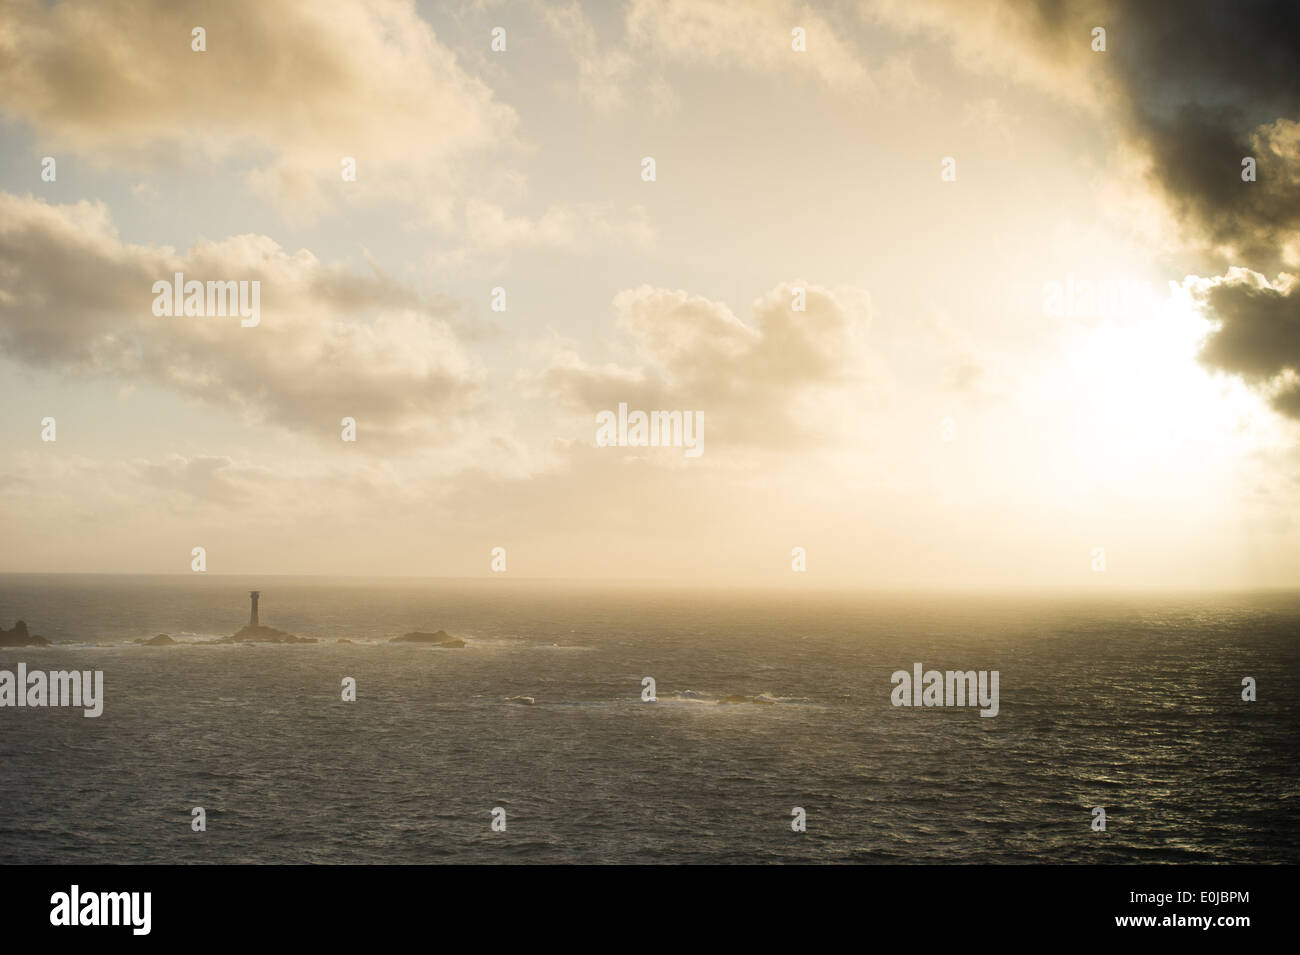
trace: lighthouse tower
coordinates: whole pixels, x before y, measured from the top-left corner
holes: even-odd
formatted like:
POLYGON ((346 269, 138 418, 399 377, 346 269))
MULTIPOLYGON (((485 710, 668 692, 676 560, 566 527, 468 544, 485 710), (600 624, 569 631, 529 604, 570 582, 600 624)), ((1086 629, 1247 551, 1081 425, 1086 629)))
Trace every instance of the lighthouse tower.
POLYGON ((258 603, 260 595, 260 591, 250 591, 251 610, 250 615, 249 626, 254 627, 259 626, 258 603))

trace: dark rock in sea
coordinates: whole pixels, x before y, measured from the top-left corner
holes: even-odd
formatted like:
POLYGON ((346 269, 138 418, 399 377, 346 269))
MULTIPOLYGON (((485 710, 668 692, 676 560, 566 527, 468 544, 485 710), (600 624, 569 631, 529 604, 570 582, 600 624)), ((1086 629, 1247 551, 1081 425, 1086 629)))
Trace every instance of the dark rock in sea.
POLYGON ((391 643, 412 643, 452 648, 462 648, 466 646, 466 641, 452 636, 444 631, 440 630, 435 633, 419 632, 409 632, 399 637, 392 638, 391 643))
POLYGON ((50 642, 41 636, 29 633, 26 623, 19 619, 11 630, 0 629, 0 646, 7 647, 34 646, 49 646, 50 642))
POLYGON ((309 644, 318 642, 313 638, 296 636, 274 628, 258 625, 247 625, 236 633, 230 636, 218 639, 210 642, 218 644, 255 643, 290 644, 309 644))
POLYGON ((152 638, 139 638, 133 642, 137 644, 149 646, 170 646, 177 645, 177 641, 166 634, 160 634, 152 638))

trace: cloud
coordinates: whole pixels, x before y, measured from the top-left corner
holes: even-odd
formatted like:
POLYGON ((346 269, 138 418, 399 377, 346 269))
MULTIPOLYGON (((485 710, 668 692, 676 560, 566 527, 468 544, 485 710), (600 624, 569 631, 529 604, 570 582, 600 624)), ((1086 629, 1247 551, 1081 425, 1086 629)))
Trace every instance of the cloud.
POLYGON ((721 0, 632 0, 626 15, 627 31, 631 47, 672 61, 769 72, 806 71, 828 87, 843 90, 873 90, 872 80, 856 52, 841 41, 841 32, 808 5, 777 0, 757 0, 747 3, 732 3, 721 0), (807 52, 799 53, 792 50, 792 29, 804 28, 807 39, 807 52))
POLYGON ((724 303, 687 293, 645 285, 620 292, 613 301, 624 359, 596 365, 569 348, 557 347, 533 383, 559 403, 591 415, 624 402, 639 410, 701 410, 706 415, 710 443, 787 449, 821 440, 836 423, 828 408, 843 409, 839 402, 825 403, 830 394, 846 388, 871 388, 870 363, 861 359, 860 339, 869 317, 869 302, 864 292, 785 283, 753 302, 754 326, 741 322, 724 303), (793 310, 794 288, 806 288, 806 311, 793 310))
MULTIPOLYGON (((1119 157, 1143 156, 1146 179, 1177 218, 1187 269, 1227 269, 1220 277, 1188 279, 1217 329, 1201 354, 1205 364, 1240 376, 1269 393, 1275 410, 1300 418, 1300 390, 1295 381, 1300 340, 1293 280, 1287 274, 1271 285, 1262 276, 1300 265, 1300 78, 1300 8, 1292 3, 1257 0, 1235 4, 1196 0, 1177 5, 1061 0, 1057 2, 968 4, 953 0, 877 0, 863 8, 898 27, 934 30, 952 40, 955 59, 969 69, 1006 75, 1115 121, 1121 138, 1119 157), (1107 52, 1093 53, 1089 38, 1095 25, 1107 28, 1107 52), (1244 158, 1256 160, 1256 181, 1242 181, 1244 158)), ((1123 176, 1132 166, 1117 163, 1112 175, 1123 176)))
POLYGON ((1092 27, 1107 25, 1107 3, 1082 0, 995 0, 976 4, 961 0, 865 0, 858 9, 870 24, 883 24, 902 33, 930 39, 941 38, 956 63, 971 72, 997 75, 1033 87, 1095 114, 1104 114, 1114 81, 1090 48, 1092 27))
POLYGON ((1300 227, 1300 88, 1294 65, 1300 60, 1300 11, 1294 4, 1253 2, 1229 6, 1205 0, 1179 6, 1176 16, 1147 4, 1117 4, 1114 13, 1115 48, 1122 84, 1127 135, 1147 152, 1151 161, 1149 177, 1175 211, 1183 228, 1185 241, 1227 271, 1217 278, 1189 280, 1216 327, 1200 356, 1207 365, 1238 375, 1264 391, 1277 411, 1292 418, 1300 417, 1300 323, 1293 276, 1283 274, 1272 284, 1263 277, 1294 261, 1300 227), (1257 181, 1242 181, 1243 158, 1255 158, 1257 181))
MULTIPOLYGON (((553 34, 565 40, 578 67, 578 92, 598 113, 609 114, 627 106, 626 84, 636 76, 636 60, 628 51, 619 47, 603 48, 594 29, 587 20, 579 3, 574 1, 564 5, 543 2, 539 4, 539 11, 553 34)), ((660 111, 668 105, 667 101, 660 101, 660 111)))
POLYGON ((379 0, 363 4, 320 3, 315 0, 226 0, 218 5, 194 0, 105 0, 91 4, 0 0, 0 110, 7 118, 33 124, 46 148, 70 150, 98 161, 147 168, 173 165, 195 155, 245 163, 249 185, 307 217, 339 200, 415 202, 430 218, 449 218, 457 190, 483 174, 485 159, 513 146, 517 116, 481 82, 468 74, 408 0, 379 0), (358 181, 342 183, 340 161, 346 155, 357 159, 358 181), (205 28, 207 52, 191 51, 191 29, 205 28))
POLYGON ((362 434, 375 439, 417 434, 450 439, 478 403, 483 374, 476 360, 463 349, 452 326, 450 305, 429 301, 379 272, 367 276, 319 261, 306 249, 290 255, 265 236, 245 235, 198 243, 186 252, 121 242, 103 203, 54 204, 0 192, 0 343, 11 360, 75 375, 103 375, 154 382, 179 393, 297 431, 337 438, 342 416, 356 417, 362 434), (261 323, 245 329, 237 317, 154 317, 152 284, 178 273, 200 281, 260 281, 261 323))
POLYGON ((1300 419, 1300 288, 1296 276, 1284 273, 1272 284, 1261 274, 1242 268, 1232 268, 1222 276, 1209 279, 1190 277, 1183 283, 1218 324, 1207 339, 1200 357, 1206 364, 1240 376, 1246 381, 1269 391, 1275 409, 1289 417, 1300 419))
POLYGON ((203 455, 188 457, 174 454, 159 462, 143 460, 135 462, 133 478, 164 494, 180 496, 189 504, 192 500, 226 506, 245 503, 255 492, 258 484, 267 476, 264 469, 251 469, 239 467, 230 457, 203 455))
POLYGON ((1113 0, 1047 0, 972 4, 954 0, 875 0, 862 6, 867 16, 904 30, 942 35, 950 43, 955 61, 969 70, 1006 76, 1116 123, 1125 145, 1140 150, 1148 160, 1148 178, 1181 218, 1187 241, 1216 248, 1221 259, 1276 260, 1280 246, 1300 228, 1300 130, 1300 84, 1294 66, 1300 58, 1300 9, 1291 3, 1260 0, 1228 5, 1212 0, 1190 0, 1173 10, 1161 3, 1124 3, 1113 0), (1258 161, 1258 182, 1243 184, 1241 161, 1250 155, 1258 161), (1106 52, 1093 52, 1091 31, 1098 26, 1107 29, 1106 52))
POLYGON ((1118 4, 1114 11, 1115 53, 1123 81, 1130 135, 1146 144, 1153 161, 1152 176, 1182 216, 1185 224, 1228 252, 1254 262, 1275 256, 1281 237, 1300 227, 1300 176, 1294 167, 1300 156, 1296 119, 1300 119, 1300 86, 1294 66, 1300 58, 1300 9, 1291 3, 1255 2, 1228 5, 1205 0, 1179 6, 1176 14, 1152 4, 1118 4), (1254 155, 1258 164, 1258 182, 1243 184, 1241 160, 1254 155))
POLYGON ((933 96, 917 78, 909 56, 867 57, 844 37, 851 35, 845 24, 830 20, 810 4, 778 0, 748 0, 742 4, 723 0, 633 0, 624 7, 623 35, 614 41, 602 41, 584 14, 582 5, 575 0, 565 5, 538 3, 541 15, 554 34, 566 43, 577 66, 577 92, 597 113, 610 114, 633 105, 660 116, 676 109, 681 69, 740 70, 779 77, 805 77, 826 90, 872 100, 883 94, 896 99, 933 96), (807 48, 800 53, 792 48, 794 28, 803 29, 807 48))

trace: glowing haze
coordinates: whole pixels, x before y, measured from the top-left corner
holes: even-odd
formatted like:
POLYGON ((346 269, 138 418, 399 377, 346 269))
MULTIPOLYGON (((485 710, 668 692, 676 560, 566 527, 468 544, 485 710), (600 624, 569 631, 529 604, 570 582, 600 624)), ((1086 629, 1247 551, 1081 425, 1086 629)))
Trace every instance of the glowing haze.
POLYGON ((1150 4, 901 2, 361 3, 0 0, 0 521, 0 571, 189 572, 192 547, 206 548, 208 573, 489 576, 492 548, 506 548, 509 576, 879 587, 1159 586, 1238 587, 1300 585, 1300 312, 1290 274, 1300 265, 1300 137, 1295 12, 1216 3, 1150 4), (622 406, 703 416, 702 454, 597 441, 597 416, 622 406), (174 277, 260 284, 260 322, 210 315, 156 316, 152 287, 174 277), (805 549, 807 572, 792 572, 792 549, 805 549))

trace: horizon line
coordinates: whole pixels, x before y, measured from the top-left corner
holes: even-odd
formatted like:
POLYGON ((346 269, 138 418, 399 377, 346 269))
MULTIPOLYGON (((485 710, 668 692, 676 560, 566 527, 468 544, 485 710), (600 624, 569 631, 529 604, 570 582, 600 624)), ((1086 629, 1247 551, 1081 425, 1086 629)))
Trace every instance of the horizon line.
POLYGON ((200 578, 293 580, 412 581, 475 583, 570 584, 590 586, 651 586, 700 591, 740 591, 777 588, 783 591, 843 592, 885 594, 953 594, 967 596, 1005 596, 1067 594, 1084 596, 1151 594, 1203 595, 1227 594, 1300 593, 1300 585, 1225 585, 1221 587, 1181 587, 1170 585, 1120 583, 1064 584, 1038 583, 1034 584, 960 585, 816 583, 803 581, 780 583, 771 579, 757 580, 751 583, 729 582, 706 584, 680 578, 654 577, 607 577, 585 578, 556 576, 502 575, 459 576, 406 574, 341 574, 240 572, 230 573, 87 571, 22 571, 0 570, 0 577, 45 577, 200 578))

